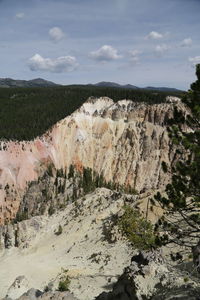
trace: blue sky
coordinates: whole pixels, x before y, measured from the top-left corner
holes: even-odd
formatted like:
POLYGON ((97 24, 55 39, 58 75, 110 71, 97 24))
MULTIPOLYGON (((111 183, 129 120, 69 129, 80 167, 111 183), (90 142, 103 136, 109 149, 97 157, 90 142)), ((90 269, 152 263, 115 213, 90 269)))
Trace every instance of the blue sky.
POLYGON ((17 79, 30 79, 40 77, 63 84, 82 83, 93 83, 101 81, 113 81, 123 84, 128 83, 140 86, 169 86, 188 90, 191 82, 195 80, 195 64, 200 62, 200 0, 83 0, 0 0, 0 58, 1 72, 0 77, 9 77, 17 79))

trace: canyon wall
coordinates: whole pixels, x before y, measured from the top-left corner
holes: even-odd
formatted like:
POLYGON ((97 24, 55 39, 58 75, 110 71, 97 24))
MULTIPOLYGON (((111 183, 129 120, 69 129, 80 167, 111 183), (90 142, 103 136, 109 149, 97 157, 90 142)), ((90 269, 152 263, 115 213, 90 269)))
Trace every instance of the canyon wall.
MULTIPOLYGON (((140 193, 164 188, 169 181, 171 167, 178 156, 177 152, 168 135, 167 127, 174 116, 175 110, 180 112, 185 117, 190 112, 178 98, 168 97, 166 103, 151 105, 144 103, 138 103, 128 100, 121 100, 116 103, 106 97, 98 99, 90 98, 76 111, 71 115, 60 121, 55 126, 42 136, 30 142, 2 141, 0 145, 0 224, 4 224, 14 218, 28 186, 29 182, 36 181, 42 176, 50 164, 57 169, 69 170, 69 165, 74 165, 79 172, 84 167, 88 167, 103 175, 107 181, 113 181, 123 185, 130 185, 140 193), (166 164, 168 171, 164 172, 162 162, 166 164)), ((184 130, 190 130, 183 123, 184 130)))

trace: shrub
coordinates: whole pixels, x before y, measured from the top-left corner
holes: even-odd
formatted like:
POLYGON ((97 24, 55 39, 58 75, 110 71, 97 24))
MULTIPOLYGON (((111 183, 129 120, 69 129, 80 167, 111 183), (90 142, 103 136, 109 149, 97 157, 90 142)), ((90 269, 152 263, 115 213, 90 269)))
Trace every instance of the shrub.
POLYGON ((69 168, 68 179, 69 179, 74 177, 75 173, 74 166, 72 165, 71 164, 69 168))
POLYGON ((49 176, 52 177, 53 177, 53 171, 54 165, 53 164, 49 164, 47 168, 47 171, 46 171, 49 176))
POLYGON ((27 220, 28 218, 28 212, 22 211, 23 212, 18 211, 16 215, 15 222, 17 222, 15 223, 20 222, 24 220, 27 220))
POLYGON ((162 161, 162 165, 161 163, 162 167, 162 169, 164 173, 167 173, 168 169, 168 167, 166 163, 167 162, 162 161))
POLYGON ((118 224, 119 227, 123 235, 125 235, 127 238, 134 246, 140 250, 147 250, 153 247, 155 247, 155 237, 153 227, 153 225, 141 216, 140 213, 129 206, 125 206, 124 208, 124 212, 123 216, 119 219, 118 224))
POLYGON ((61 291, 68 291, 69 289, 70 282, 71 282, 68 276, 66 276, 66 277, 61 279, 58 286, 58 290, 61 291))
POLYGON ((52 204, 51 204, 48 210, 48 213, 50 216, 54 214, 55 213, 55 209, 52 204))
POLYGON ((61 235, 63 231, 62 227, 63 226, 59 225, 58 230, 58 231, 54 233, 57 235, 61 235))

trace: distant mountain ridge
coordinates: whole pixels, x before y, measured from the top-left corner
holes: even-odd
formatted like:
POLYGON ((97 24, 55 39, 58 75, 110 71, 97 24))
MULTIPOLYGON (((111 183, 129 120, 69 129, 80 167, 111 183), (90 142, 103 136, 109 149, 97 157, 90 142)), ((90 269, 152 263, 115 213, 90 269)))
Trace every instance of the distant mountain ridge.
POLYGON ((146 87, 143 89, 152 90, 157 90, 167 92, 169 91, 174 92, 178 92, 183 91, 175 88, 167 87, 156 87, 148 86, 150 87, 146 87))
MULTIPOLYGON (((44 79, 40 78, 38 78, 30 80, 17 80, 10 78, 0 78, 0 88, 3 87, 7 88, 14 87, 20 87, 24 88, 33 87, 46 87, 65 86, 61 84, 57 84, 51 81, 48 81, 44 79)), ((123 85, 113 82, 102 81, 95 84, 86 84, 87 87, 88 86, 93 85, 91 86, 101 87, 122 88, 122 89, 143 90, 151 90, 167 92, 181 92, 181 90, 175 88, 165 87, 154 87, 150 86, 142 88, 131 84, 127 84, 123 85)), ((79 84, 84 86, 86 86, 84 84, 79 84)))
POLYGON ((10 78, 0 78, 0 87, 10 88, 11 87, 25 87, 23 88, 30 87, 51 87, 56 86, 58 85, 50 81, 45 80, 41 78, 37 78, 32 80, 17 80, 10 78))
POLYGON ((96 86, 111 87, 124 88, 135 89, 139 89, 139 87, 129 84, 123 85, 117 84, 119 83, 111 82, 107 82, 103 81, 95 84, 92 84, 96 86))
POLYGON ((169 92, 180 92, 181 90, 175 88, 167 87, 154 87, 150 86, 142 88, 129 84, 122 85, 114 82, 109 82, 104 81, 93 84, 91 85, 101 87, 112 87, 128 89, 140 89, 160 91, 169 92))

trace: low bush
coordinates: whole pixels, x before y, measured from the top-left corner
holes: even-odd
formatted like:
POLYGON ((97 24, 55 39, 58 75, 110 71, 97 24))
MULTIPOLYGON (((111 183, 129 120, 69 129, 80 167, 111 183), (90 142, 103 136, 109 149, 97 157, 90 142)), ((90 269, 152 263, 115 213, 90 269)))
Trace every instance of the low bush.
POLYGON ((63 291, 68 291, 69 289, 70 284, 71 282, 68 276, 65 276, 65 277, 61 279, 58 286, 58 290, 62 292, 63 291))
POLYGON ((124 208, 124 212, 123 216, 119 218, 118 223, 118 225, 123 235, 125 235, 129 241, 133 244, 134 247, 139 249, 140 250, 146 250, 150 249, 156 245, 155 241, 156 237, 154 233, 153 226, 152 224, 145 219, 140 215, 139 211, 135 210, 129 206, 125 206, 124 208))
POLYGON ((62 227, 63 226, 59 225, 58 230, 54 233, 57 235, 61 235, 63 231, 62 227))

